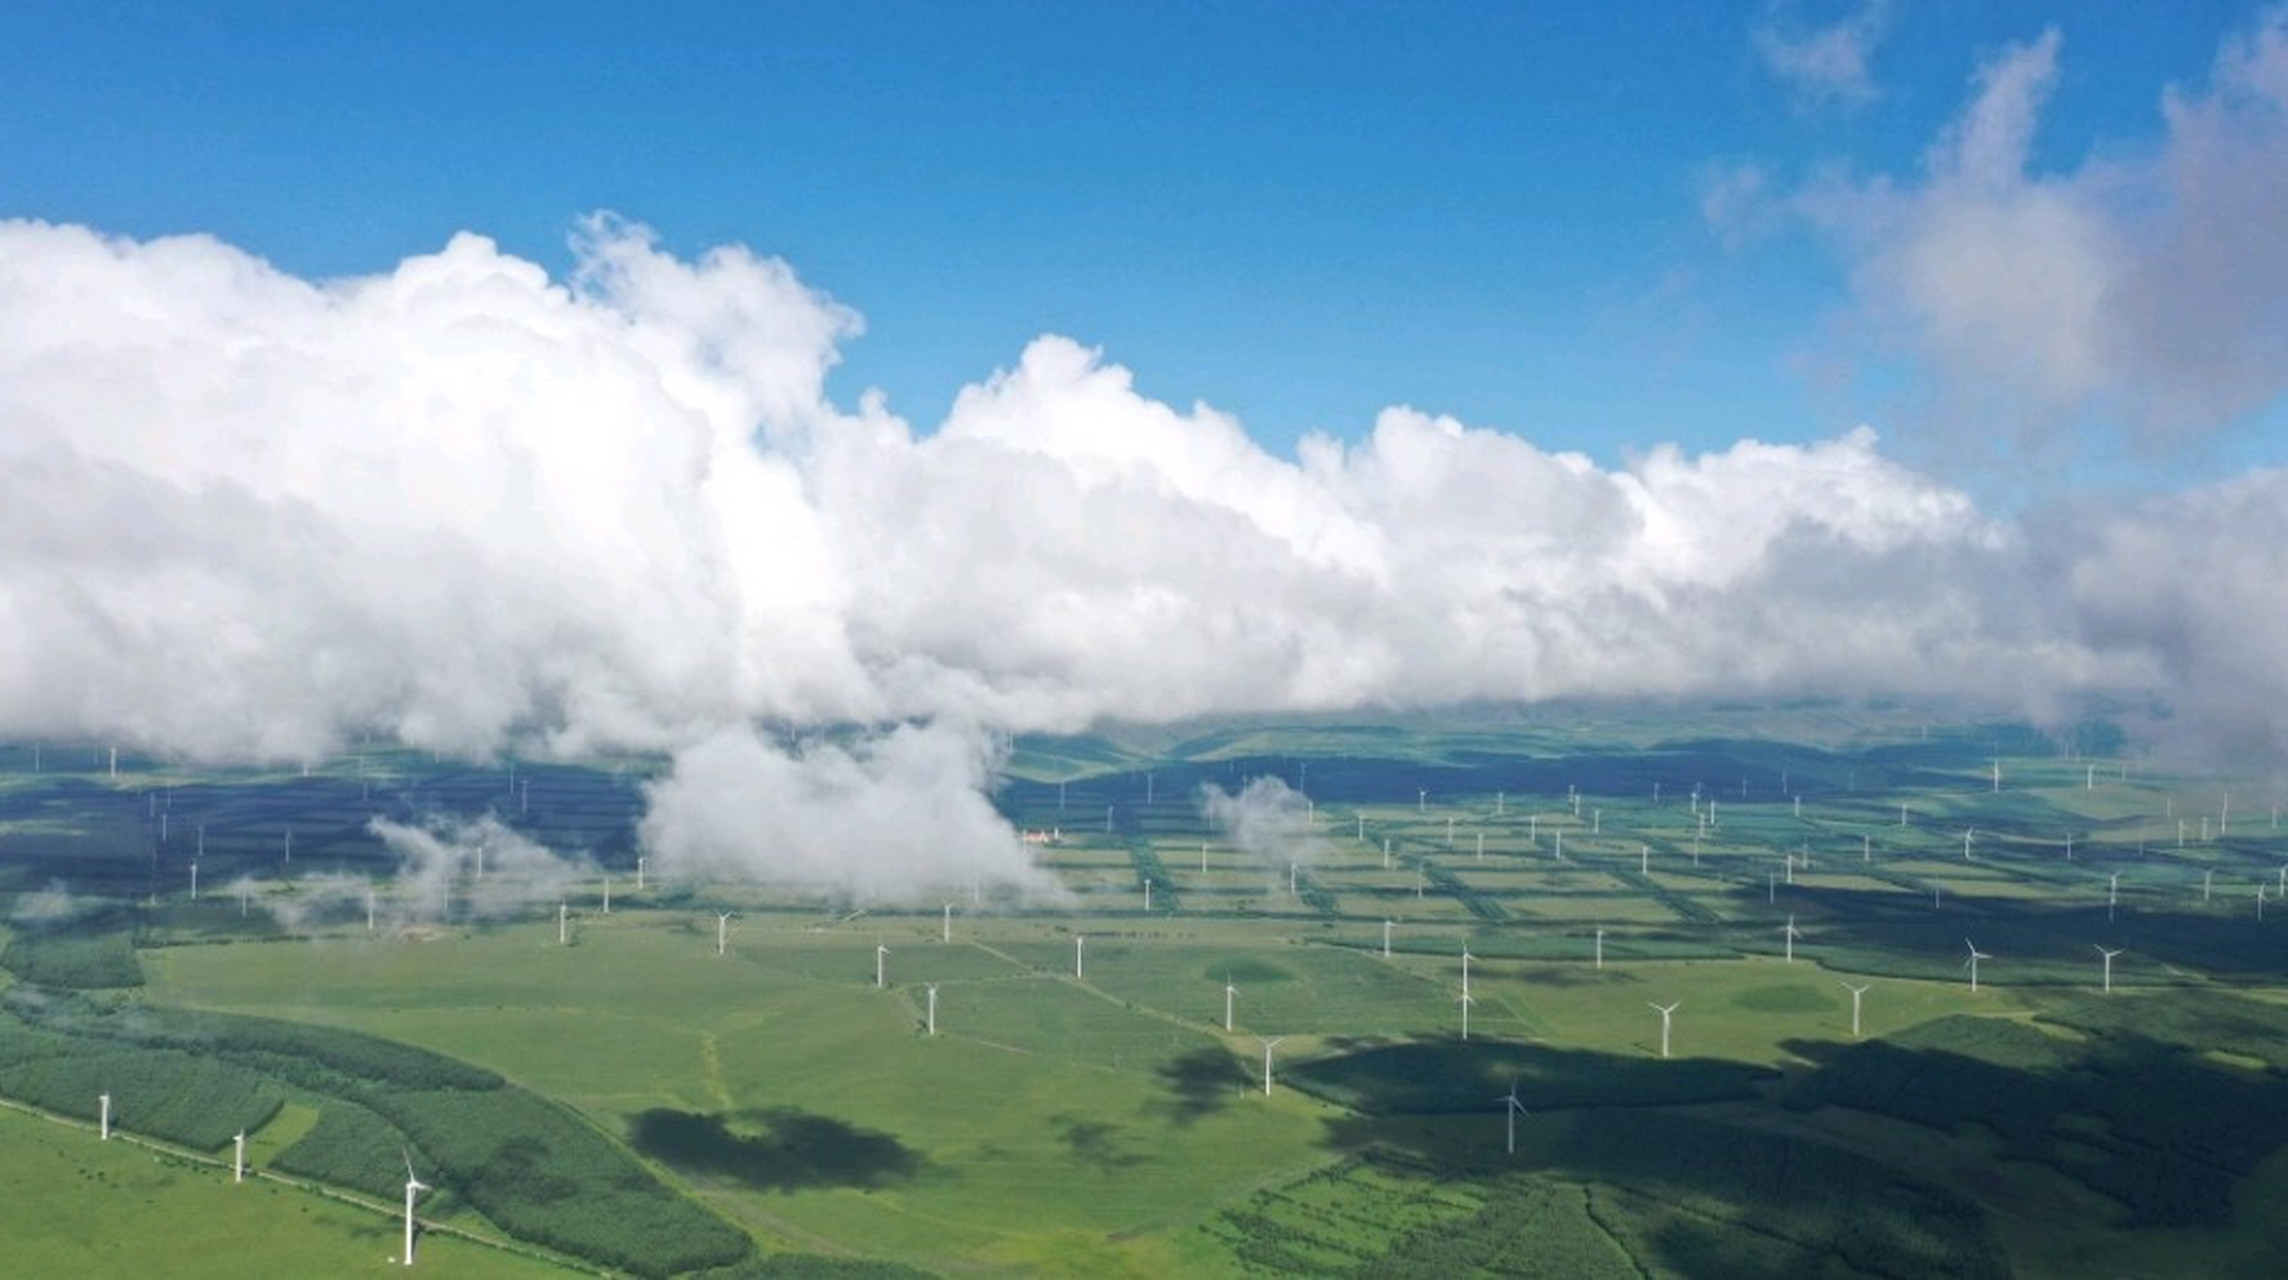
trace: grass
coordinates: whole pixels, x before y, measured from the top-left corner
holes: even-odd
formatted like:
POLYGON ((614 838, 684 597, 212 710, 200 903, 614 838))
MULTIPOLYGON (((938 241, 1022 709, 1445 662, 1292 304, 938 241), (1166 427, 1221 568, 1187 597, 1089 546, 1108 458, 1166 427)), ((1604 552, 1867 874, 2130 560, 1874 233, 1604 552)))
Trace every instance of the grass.
MULTIPOLYGON (((1925 1263, 1971 1245, 2031 1272, 2160 1269, 2174 1240, 2206 1269, 2244 1272, 2278 1246, 2288 1175, 2264 1125, 2222 1129, 2189 1111, 2201 1186, 2229 1191, 2230 1223, 2135 1228, 2125 1200, 2152 1188, 2104 1167, 2168 1117, 2114 1117, 2084 1077, 2148 1069, 2240 1099, 2278 1096, 2288 1054, 2259 1008, 2283 1008, 2280 941, 2245 918, 2249 886, 2288 859, 2288 840, 2256 826, 2178 851, 2174 823, 2199 789, 2166 777, 2083 780, 2030 737, 1990 725, 1949 734, 1798 707, 1744 721, 1722 715, 1358 727, 1310 721, 1243 729, 1197 726, 1022 743, 1000 801, 1022 826, 1065 831, 1041 856, 1083 904, 1057 916, 955 913, 949 942, 939 912, 836 914, 732 887, 632 890, 630 779, 616 772, 525 765, 536 836, 577 834, 617 876, 614 913, 584 912, 571 946, 557 946, 552 911, 507 924, 377 939, 346 918, 298 940, 178 890, 133 917, 146 986, 104 999, 251 1013, 360 1030, 451 1055, 559 1102, 754 1236, 765 1253, 875 1258, 959 1270, 1209 1275, 1277 1267, 1399 1275, 1524 1266, 1503 1241, 1547 1238, 1575 1271, 1881 1271, 1833 1222, 1768 1231, 1771 1195, 1722 1170, 1725 1151, 1850 1187, 1885 1230, 1934 1212, 1955 1226, 1891 1243, 1925 1263), (1948 1127, 1885 1116, 1855 1093, 1807 1086, 1883 1060, 1865 1046, 1995 1073, 1995 1096, 2056 1099, 2048 1145, 1999 1144, 2007 1119, 1969 1107, 1948 1127), (1308 787, 1326 835, 1291 896, 1283 862, 1233 850, 1192 808, 1197 787, 1267 773, 1308 787), (1519 1171, 1498 1153, 1498 1096, 1514 1078, 1529 1095, 1519 1171), (2093 941, 2123 948, 2112 1003, 2096 998, 2093 941), (1692 866, 1697 782, 1722 812, 1692 866), (1470 948, 1471 1040, 1458 1040, 1462 948, 1470 948), (1675 1002, 1674 1061, 1660 1061, 1657 1003, 1675 1002), (1966 932, 1989 954, 1974 994, 1961 967, 1966 932), (716 908, 738 907, 726 956, 715 955, 716 908), (2010 742, 1999 796, 1984 773, 1995 741, 2010 742), (1869 984, 1858 1042, 1843 981, 1869 984), (1259 1036, 1283 1036, 1266 1098, 1259 1036), (2104 876, 2125 871, 2116 919, 2105 919, 2104 876), (1815 866, 1774 885, 1781 858, 1809 852, 1815 866), (1778 927, 1792 912, 1804 935, 1783 963, 1778 927), (2099 1053, 2135 1036, 2159 1045, 2142 1058, 2099 1053), (938 1035, 925 1034, 928 983, 938 984, 938 1035), (1237 987, 1233 1031, 1222 1029, 1225 983, 1237 987), (1086 937, 1086 979, 1073 977, 1074 936, 1086 937)), ((297 858, 379 867, 354 822, 373 778, 447 808, 501 804, 502 771, 437 766, 400 752, 301 776, 168 777, 181 831, 204 819, 213 878, 259 871, 257 894, 282 892, 266 864, 291 825, 297 858)), ((16 883, 84 856, 99 882, 149 896, 148 764, 54 795, 14 777, 0 866, 16 883)), ((254 1138, 259 1163, 314 1128, 316 1114, 294 1098, 254 1138)))
MULTIPOLYGON (((0 1108, 0 1204, 5 1204, 10 1272, 21 1275, 157 1275, 224 1278, 251 1275, 340 1275, 369 1273, 396 1261, 401 1249, 401 1219, 390 1206, 351 1204, 261 1178, 233 1185, 228 1167, 194 1161, 121 1139, 102 1143, 87 1129, 63 1126, 10 1108, 0 1108)), ((575 1274, 562 1266, 443 1234, 424 1233, 416 1247, 422 1269, 455 1276, 514 1278, 575 1274)))

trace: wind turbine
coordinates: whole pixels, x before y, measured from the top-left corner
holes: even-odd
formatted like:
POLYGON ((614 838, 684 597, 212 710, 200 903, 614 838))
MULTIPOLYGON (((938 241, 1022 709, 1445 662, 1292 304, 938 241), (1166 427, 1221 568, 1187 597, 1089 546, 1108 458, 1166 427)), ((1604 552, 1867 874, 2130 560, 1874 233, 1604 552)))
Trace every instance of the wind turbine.
POLYGON ((1681 1000, 1664 1006, 1648 1002, 1648 1006, 1660 1014, 1661 1020, 1661 1040, 1660 1055, 1664 1060, 1670 1058, 1670 1037, 1673 1013, 1681 1006, 1681 1000))
POLYGON ((1075 934, 1075 979, 1082 979, 1084 975, 1084 957, 1085 939, 1083 935, 1075 934))
POLYGON ((1971 860, 1971 850, 1974 828, 1965 828, 1963 844, 1963 857, 1966 862, 1971 860))
POLYGON ((1978 960, 1993 958, 1989 954, 1978 951, 1973 943, 1966 938, 1965 942, 1968 949, 1968 957, 1966 964, 1969 971, 1970 990, 1974 992, 1978 990, 1978 960))
POLYGON ((1227 982, 1224 989, 1225 1000, 1224 1017, 1224 1029, 1227 1033, 1232 1031, 1234 1026, 1234 1002, 1236 994, 1236 986, 1229 981, 1227 975, 1227 982))
POLYGON ((111 1095, 106 1092, 99 1096, 99 1140, 108 1142, 110 1134, 111 1095))
POLYGON ((2115 871, 2109 874, 2108 907, 2108 916, 2109 922, 2113 920, 2117 901, 2118 887, 2121 872, 2115 871))
POLYGON ((1258 1036, 1263 1046, 1264 1054, 1263 1085, 1264 1095, 1268 1097, 1271 1091, 1272 1079, 1273 1049, 1277 1044, 1282 1042, 1285 1037, 1266 1038, 1258 1036))
POLYGON ((950 943, 950 925, 951 913, 953 909, 952 904, 948 903, 943 905, 943 914, 941 928, 941 943, 950 943))
POLYGON ((1468 995, 1469 989, 1470 965, 1474 957, 1465 944, 1461 957, 1461 967, 1462 989, 1464 995, 1468 995))
POLYGON ((926 1034, 935 1037, 935 1017, 939 984, 930 982, 926 987, 927 996, 926 1017, 926 1034))
POLYGON ((1861 1016, 1862 998, 1866 991, 1871 988, 1867 985, 1856 985, 1839 980, 1840 984, 1852 993, 1852 1033, 1854 1040, 1861 1037, 1861 1016))
POLYGON ((601 910, 602 914, 610 914, 611 906, 611 891, 612 881, 610 875, 605 875, 602 881, 602 889, 601 910))
POLYGON ((560 901, 558 917, 558 925, 559 945, 568 945, 568 904, 560 901))
POLYGON ((1393 922, 1386 918, 1382 923, 1382 957, 1386 960, 1390 958, 1391 950, 1391 937, 1393 922))
POLYGON ((735 913, 727 911, 718 913, 718 932, 717 937, 718 957, 722 957, 726 954, 727 942, 727 929, 728 923, 735 913))
POLYGON ((1506 1145, 1506 1153, 1514 1156, 1516 1123, 1517 1116, 1529 1113, 1517 1096, 1518 1080, 1514 1076, 1510 1092, 1495 1100, 1505 1103, 1505 1113, 1507 1122, 1506 1145))
POLYGON ((639 892, 645 889, 645 875, 648 858, 639 856, 636 862, 636 887, 639 892))
POLYGON ((1600 927, 1595 930, 1595 968, 1601 972, 1603 965, 1603 944, 1606 932, 1606 928, 1600 927))
POLYGON ((1466 990, 1458 997, 1461 1011, 1461 1040, 1467 1042, 1469 1038, 1469 1010, 1475 999, 1466 990))
POLYGON ((404 1222, 403 1226, 404 1242, 402 1265, 409 1267, 413 1264, 416 1226, 415 1213, 415 1201, 418 1193, 431 1188, 417 1180, 408 1151, 405 1155, 405 1164, 408 1177, 405 1185, 404 1222))
POLYGON ((2107 949, 2100 945, 2092 944, 2101 956, 2103 968, 2103 992, 2110 994, 2110 972, 2112 959, 2123 952, 2119 949, 2107 949))
POLYGON ((876 976, 876 989, 884 989, 886 985, 886 957, 890 949, 884 944, 878 944, 876 950, 877 969, 876 976))
POLYGON ((1801 935, 1794 923, 1794 914, 1790 912, 1787 922, 1780 929, 1785 945, 1784 962, 1792 964, 1794 942, 1801 935))
POLYGON ((245 1168, 245 1154, 246 1132, 242 1129, 234 1137, 233 1171, 234 1175, 234 1183, 243 1183, 245 1168))

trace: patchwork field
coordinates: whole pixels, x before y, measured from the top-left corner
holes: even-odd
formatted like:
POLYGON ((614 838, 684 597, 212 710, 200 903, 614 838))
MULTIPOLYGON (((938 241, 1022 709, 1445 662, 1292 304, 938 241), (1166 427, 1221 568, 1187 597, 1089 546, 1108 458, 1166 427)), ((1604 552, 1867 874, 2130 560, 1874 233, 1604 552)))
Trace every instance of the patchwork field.
POLYGON ((2141 765, 2100 729, 2063 744, 2011 726, 1932 728, 1815 710, 1724 716, 1381 726, 1289 725, 1019 742, 996 802, 1072 896, 1070 903, 819 901, 737 883, 636 882, 643 761, 474 768, 379 750, 294 773, 198 773, 64 745, 0 749, 0 883, 14 900, 0 963, 0 1098, 7 1234, 56 1272, 346 1272, 395 1260, 406 1161, 422 1176, 420 1265, 472 1276, 573 1268, 651 1274, 1459 1274, 2087 1274, 2255 1273, 2288 1241, 2288 903, 2270 781, 2173 775, 2141 765), (566 896, 488 917, 473 877, 417 928, 371 923, 357 883, 387 894, 400 867, 367 821, 486 814, 586 864, 566 896), (1202 788, 1235 796, 1255 780, 1270 828, 1210 821, 1202 788), (255 1181, 230 1182, 231 1135, 245 1130, 255 1181), (112 1094, 114 1141, 97 1140, 98 1093, 112 1094))

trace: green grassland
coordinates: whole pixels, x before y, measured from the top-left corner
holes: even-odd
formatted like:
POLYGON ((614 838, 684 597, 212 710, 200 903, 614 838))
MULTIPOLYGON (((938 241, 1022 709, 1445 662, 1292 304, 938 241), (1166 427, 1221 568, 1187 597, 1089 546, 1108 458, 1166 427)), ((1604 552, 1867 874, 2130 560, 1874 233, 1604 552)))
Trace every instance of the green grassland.
POLYGON ((0 1093, 48 1115, 1 1114, 0 1177, 39 1192, 0 1215, 56 1272, 122 1271, 180 1223, 219 1238, 258 1186, 282 1271, 337 1273, 393 1253, 404 1157, 425 1169, 423 1265, 467 1275, 564 1265, 651 1274, 1648 1274, 2003 1275, 2253 1273, 2288 1243, 2288 903, 2257 921, 2254 895, 2288 859, 2266 782, 2152 772, 2102 725, 2046 738, 2014 725, 1928 726, 1904 713, 1812 707, 1647 715, 1496 712, 1369 726, 1309 720, 1020 740, 997 802, 1020 828, 1059 833, 1038 855, 1078 905, 902 913, 875 904, 787 900, 735 884, 631 886, 644 761, 472 767, 377 750, 292 773, 197 773, 78 747, 0 748, 0 884, 18 903, 0 939, 0 1093), (347 909, 284 928, 264 909, 316 872, 392 873, 366 817, 490 812, 616 877, 611 911, 591 885, 561 946, 552 903, 522 919, 373 934, 347 909), (1200 818, 1199 792, 1275 775, 1312 798, 1315 836, 1284 856, 1246 852, 1200 818), (244 1127, 256 1169, 341 1189, 366 1207, 273 1181, 230 1185, 227 1138, 244 1127), (120 1127, 177 1153, 93 1140, 96 1090, 113 1091, 120 1127), (191 840, 210 886, 243 886, 190 899, 191 840), (1674 1005, 1671 1057, 1661 1058, 1658 1005, 1674 1005), (2101 994, 2098 944, 2121 949, 2101 994), (123 1231, 116 1198, 152 1218, 123 1231), (716 911, 738 911, 718 956, 716 911))

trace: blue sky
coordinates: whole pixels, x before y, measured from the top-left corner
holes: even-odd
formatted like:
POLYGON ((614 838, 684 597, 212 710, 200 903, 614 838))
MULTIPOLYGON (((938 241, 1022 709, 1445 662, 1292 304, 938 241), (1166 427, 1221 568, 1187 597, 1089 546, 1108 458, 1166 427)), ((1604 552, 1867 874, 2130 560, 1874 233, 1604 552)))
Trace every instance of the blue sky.
MULTIPOLYGON (((2220 47, 2258 12, 2248 4, 1710 4, 660 4, 129 4, 76 0, 14 5, 0 64, 0 216, 78 222, 136 238, 206 231, 303 276, 379 273, 467 228, 557 270, 575 217, 605 208, 650 225, 677 254, 735 242, 778 256, 867 319, 832 384, 838 400, 874 384, 918 427, 934 425, 959 387, 1010 365, 1035 334, 1065 333, 1135 371, 1140 390, 1175 405, 1212 402, 1280 453, 1306 429, 1357 438, 1385 405, 1406 404, 1614 462, 1663 440, 1716 449, 1735 439, 1818 440, 1868 421, 1903 453, 1938 449, 1919 351, 1859 331, 1847 249, 1784 216, 1745 236, 1710 224, 1704 199, 1723 176, 1753 170, 1777 193, 1827 178, 1912 183, 1988 60, 2055 27, 2064 40, 2027 166, 2037 176, 2158 147, 2164 90, 2204 84, 2220 47), (1864 77, 1846 91, 1816 92, 1775 64, 1770 44, 1839 28, 1865 16, 1864 77)), ((2281 454, 2243 411, 2174 464, 2210 474, 2281 454)), ((2106 410, 2079 406, 2076 420, 2102 429, 2106 410)))

